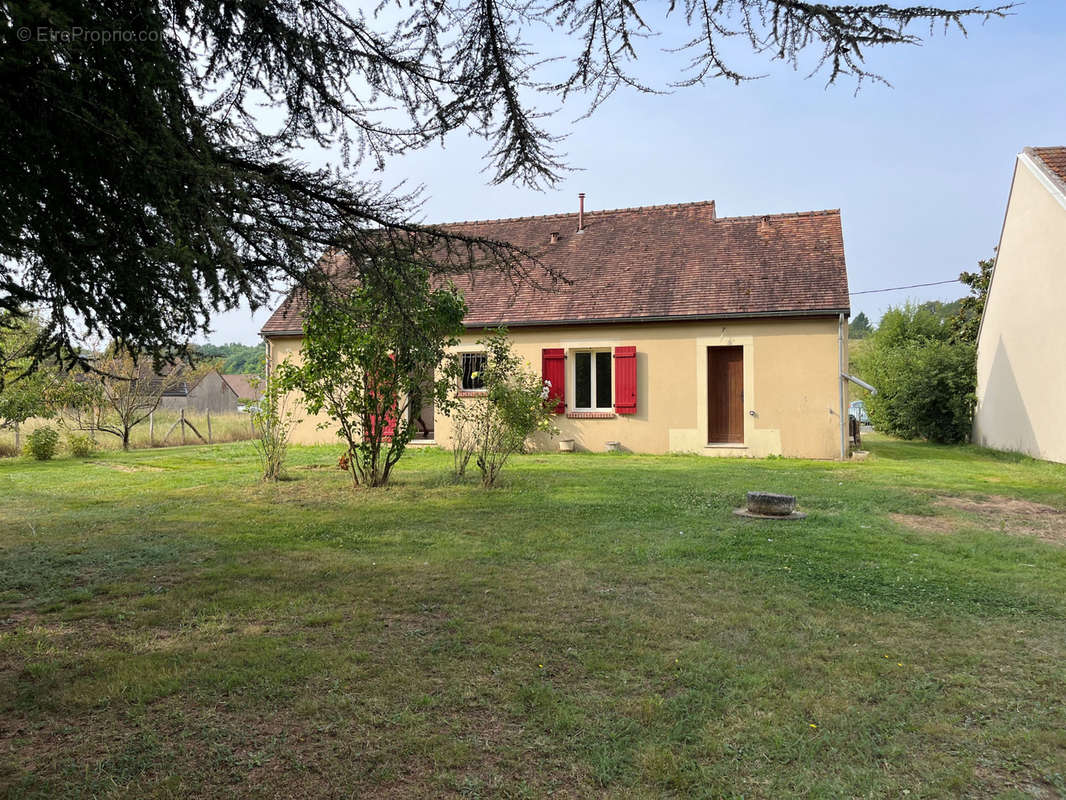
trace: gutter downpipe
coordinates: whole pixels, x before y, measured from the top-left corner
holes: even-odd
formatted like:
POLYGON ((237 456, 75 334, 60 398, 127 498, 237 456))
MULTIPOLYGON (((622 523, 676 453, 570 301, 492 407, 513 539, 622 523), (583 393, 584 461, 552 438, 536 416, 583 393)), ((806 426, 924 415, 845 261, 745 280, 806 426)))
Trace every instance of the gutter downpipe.
POLYGON ((845 413, 845 389, 847 381, 845 377, 846 373, 844 362, 844 329, 845 319, 844 314, 840 312, 838 326, 838 342, 839 372, 838 381, 839 385, 840 421, 840 455, 841 461, 847 461, 847 417, 845 413))

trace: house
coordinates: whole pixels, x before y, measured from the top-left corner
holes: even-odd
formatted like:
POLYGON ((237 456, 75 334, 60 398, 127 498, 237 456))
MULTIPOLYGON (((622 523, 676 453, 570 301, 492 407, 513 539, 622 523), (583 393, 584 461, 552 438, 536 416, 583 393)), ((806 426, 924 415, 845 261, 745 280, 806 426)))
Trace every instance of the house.
POLYGON ((220 374, 222 378, 241 405, 257 401, 263 394, 259 388, 259 376, 252 374, 220 374))
MULTIPOLYGON (((497 272, 455 275, 454 281, 465 293, 469 309, 459 350, 464 367, 459 397, 480 392, 475 373, 482 355, 476 342, 488 328, 506 324, 515 351, 551 382, 561 439, 573 439, 577 448, 603 452, 611 441, 626 450, 647 453, 694 452, 714 456, 842 457, 847 415, 841 375, 846 370, 848 291, 840 216, 837 210, 727 218, 716 217, 714 201, 460 223, 443 227, 520 246, 572 281, 552 292, 512 281, 497 272)), ((303 301, 293 294, 276 311, 263 328, 270 366, 299 357, 303 301)), ((447 448, 451 431, 450 419, 428 407, 420 411, 426 435, 447 448)), ((293 432, 298 442, 335 441, 332 431, 317 429, 318 419, 307 419, 293 432)), ((536 445, 553 448, 554 443, 541 439, 536 445)))
POLYGON ((237 413, 245 401, 254 400, 256 396, 249 380, 249 376, 241 375, 222 375, 216 370, 209 370, 193 383, 181 381, 163 391, 160 405, 162 409, 195 411, 201 413, 209 412, 217 414, 237 413))
POLYGON ((1000 240, 980 328, 977 349, 977 397, 973 436, 976 444, 1019 452, 1043 459, 1066 463, 1066 426, 1063 422, 1066 376, 1063 361, 1066 350, 1066 332, 1059 317, 1066 290, 1066 147, 1025 148, 1017 157, 1000 240))

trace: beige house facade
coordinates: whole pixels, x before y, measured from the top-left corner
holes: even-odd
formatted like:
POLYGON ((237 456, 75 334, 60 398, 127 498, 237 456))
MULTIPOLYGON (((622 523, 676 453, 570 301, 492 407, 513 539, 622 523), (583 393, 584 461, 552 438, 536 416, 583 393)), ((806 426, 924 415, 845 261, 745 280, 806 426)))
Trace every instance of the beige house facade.
MULTIPOLYGON (((558 435, 538 437, 532 445, 548 450, 570 441, 576 450, 599 452, 615 449, 641 453, 699 453, 707 456, 841 458, 846 411, 842 374, 846 371, 848 294, 838 211, 739 218, 717 218, 713 202, 459 224, 467 231, 530 248, 538 243, 572 283, 556 291, 504 288, 483 275, 462 287, 470 309, 457 355, 469 367, 455 389, 461 403, 481 391, 473 379, 483 350, 478 341, 489 329, 506 324, 514 351, 551 384, 558 435)), ((300 359, 299 302, 291 297, 264 328, 270 366, 300 359)), ((419 411, 428 442, 449 448, 452 428, 450 418, 428 407, 419 411)), ((327 418, 306 418, 293 433, 302 444, 337 441, 327 418)))
POLYGON ((1062 421, 1066 403, 1066 330, 1060 322, 1062 300, 1066 295, 1066 147, 1026 148, 1017 158, 1002 231, 978 339, 977 372, 977 398, 973 436, 975 442, 987 447, 1024 453, 1042 459, 1066 463, 1066 424, 1062 421))

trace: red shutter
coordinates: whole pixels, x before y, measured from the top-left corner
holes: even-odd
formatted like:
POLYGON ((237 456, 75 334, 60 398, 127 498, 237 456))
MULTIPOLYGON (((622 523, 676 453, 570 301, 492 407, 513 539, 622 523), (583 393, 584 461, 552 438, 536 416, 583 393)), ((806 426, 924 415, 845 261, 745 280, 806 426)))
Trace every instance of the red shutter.
MULTIPOLYGON (((390 440, 394 436, 397 424, 397 400, 395 397, 390 407, 386 412, 385 417, 385 424, 382 433, 382 440, 390 440)), ((377 415, 371 415, 370 419, 372 432, 376 430, 377 422, 377 415)), ((372 386, 370 390, 371 396, 377 398, 377 390, 376 386, 372 386)), ((395 362, 395 355, 390 353, 390 358, 395 362)))
POLYGON ((621 346, 614 349, 615 392, 615 412, 620 415, 631 415, 636 413, 637 407, 637 393, 636 346, 621 346))
POLYGON ((553 412, 557 414, 565 413, 565 351, 561 348, 544 348, 542 352, 542 378, 546 381, 550 381, 549 400, 553 399, 558 400, 553 412))

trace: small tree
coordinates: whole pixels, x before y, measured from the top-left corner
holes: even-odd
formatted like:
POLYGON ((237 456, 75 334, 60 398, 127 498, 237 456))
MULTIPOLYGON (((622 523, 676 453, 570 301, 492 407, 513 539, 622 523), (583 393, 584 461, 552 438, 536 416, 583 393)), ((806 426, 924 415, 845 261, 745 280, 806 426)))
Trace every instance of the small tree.
POLYGON ((868 318, 864 312, 860 312, 849 324, 849 338, 857 340, 862 339, 869 335, 873 330, 868 318))
POLYGON ((30 315, 21 317, 0 313, 0 428, 6 427, 14 430, 17 448, 19 444, 19 429, 28 419, 36 417, 50 417, 54 415, 50 400, 61 382, 61 375, 53 361, 34 366, 33 357, 34 344, 41 333, 41 327, 36 318, 30 315))
POLYGON ((346 442, 348 467, 355 486, 375 487, 387 485, 393 468, 418 428, 408 411, 420 409, 424 398, 430 394, 441 411, 449 406, 448 389, 458 373, 454 359, 445 358, 447 348, 457 343, 467 306, 454 286, 431 289, 428 270, 395 257, 351 261, 368 265, 353 287, 320 294, 311 300, 304 324, 305 335, 300 365, 282 364, 276 374, 285 389, 301 391, 306 410, 313 414, 324 411, 333 419, 321 426, 337 425, 337 435, 346 442))
POLYGON ((122 348, 113 343, 94 364, 95 372, 88 373, 69 383, 61 401, 75 428, 92 432, 98 431, 110 434, 120 439, 124 450, 129 450, 131 430, 146 420, 161 404, 164 394, 185 382, 195 382, 200 373, 187 368, 170 367, 162 374, 155 373, 148 358, 137 359, 122 348))
POLYGON ((553 432, 553 412, 546 402, 550 387, 512 352, 505 328, 500 328, 478 341, 486 350, 485 366, 480 376, 485 389, 484 395, 460 400, 453 413, 453 448, 456 477, 462 477, 470 460, 474 460, 481 474, 483 486, 492 488, 509 457, 523 447, 528 437, 538 431, 553 432))
POLYGON ((255 435, 253 442, 257 452, 263 472, 263 480, 278 481, 284 477, 284 464, 291 431, 301 420, 294 409, 290 407, 289 394, 278 380, 267 380, 260 399, 252 408, 251 417, 255 435))
POLYGON ((960 308, 951 322, 952 334, 954 341, 976 345, 981 322, 994 266, 994 258, 978 261, 978 272, 962 272, 959 278, 960 282, 970 287, 970 294, 960 300, 960 308))

